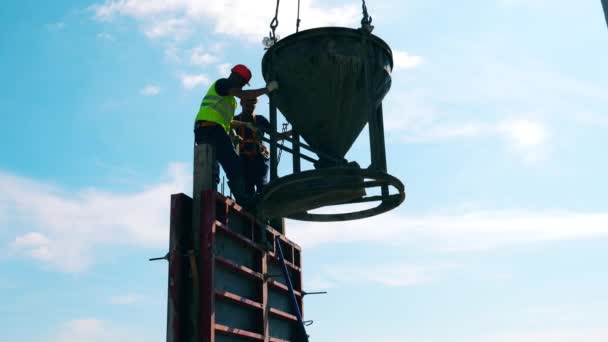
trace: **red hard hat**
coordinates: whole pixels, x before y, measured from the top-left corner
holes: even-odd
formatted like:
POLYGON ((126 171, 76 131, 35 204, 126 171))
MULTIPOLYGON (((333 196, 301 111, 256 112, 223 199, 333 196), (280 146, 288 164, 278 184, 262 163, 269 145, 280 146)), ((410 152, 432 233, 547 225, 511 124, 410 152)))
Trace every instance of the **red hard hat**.
POLYGON ((247 84, 249 84, 248 83, 252 77, 252 73, 251 72, 246 66, 242 64, 239 64, 234 66, 231 70, 231 72, 233 72, 237 74, 243 78, 247 84))

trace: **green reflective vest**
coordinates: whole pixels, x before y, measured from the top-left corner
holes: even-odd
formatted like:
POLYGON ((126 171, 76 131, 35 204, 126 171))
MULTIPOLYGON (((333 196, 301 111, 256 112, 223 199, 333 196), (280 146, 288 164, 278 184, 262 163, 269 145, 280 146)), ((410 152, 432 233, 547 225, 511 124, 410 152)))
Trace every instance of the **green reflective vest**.
POLYGON ((210 87, 207 93, 203 99, 195 121, 203 120, 217 123, 223 127, 228 135, 230 131, 230 124, 233 119, 237 104, 234 96, 220 96, 215 89, 215 81, 210 87))

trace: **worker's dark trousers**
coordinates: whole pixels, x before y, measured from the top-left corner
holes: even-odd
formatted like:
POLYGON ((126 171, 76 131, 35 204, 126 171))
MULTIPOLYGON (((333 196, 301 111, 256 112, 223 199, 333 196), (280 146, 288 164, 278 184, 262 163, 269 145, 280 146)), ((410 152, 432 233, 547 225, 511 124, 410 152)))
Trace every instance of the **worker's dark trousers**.
POLYGON ((253 195, 256 191, 260 192, 261 190, 268 182, 269 161, 260 156, 252 159, 246 156, 241 156, 242 169, 245 182, 245 190, 247 194, 253 195))
MULTIPOLYGON (((195 128, 195 142, 198 144, 209 144, 215 146, 216 155, 216 159, 225 171, 228 181, 234 184, 243 184, 243 175, 239 158, 233 147, 231 140, 222 127, 218 125, 214 126, 202 127, 195 128)), ((232 193, 237 193, 236 189, 232 189, 232 193)), ((214 177, 216 182, 218 181, 219 177, 214 177)))

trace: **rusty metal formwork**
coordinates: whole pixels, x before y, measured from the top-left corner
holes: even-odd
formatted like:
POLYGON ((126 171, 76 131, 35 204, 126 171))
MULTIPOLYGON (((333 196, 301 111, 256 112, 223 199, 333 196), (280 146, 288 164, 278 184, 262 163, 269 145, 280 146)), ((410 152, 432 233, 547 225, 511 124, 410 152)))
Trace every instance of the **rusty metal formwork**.
POLYGON ((193 208, 193 199, 183 194, 176 194, 171 197, 171 213, 167 334, 167 342, 195 341, 200 342, 223 342, 256 341, 275 342, 298 341, 299 331, 298 320, 288 287, 283 277, 275 243, 280 244, 299 308, 303 305, 302 274, 302 254, 299 246, 285 237, 281 232, 261 223, 231 200, 211 189, 202 192, 199 208, 193 208), (193 210, 200 210, 200 246, 195 246, 192 239, 188 238, 192 225, 193 210), (197 259, 191 256, 198 253, 197 259))

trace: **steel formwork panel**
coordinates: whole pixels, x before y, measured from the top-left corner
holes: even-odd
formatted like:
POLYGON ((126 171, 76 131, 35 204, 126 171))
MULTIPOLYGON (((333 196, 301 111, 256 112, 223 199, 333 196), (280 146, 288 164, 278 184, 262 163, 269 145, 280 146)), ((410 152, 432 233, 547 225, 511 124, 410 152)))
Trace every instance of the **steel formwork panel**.
POLYGON ((298 331, 297 320, 286 284, 281 272, 274 242, 279 238, 298 303, 302 308, 301 248, 278 231, 267 225, 263 225, 233 201, 213 191, 203 191, 200 210, 200 246, 194 246, 192 241, 188 240, 186 230, 190 228, 193 202, 191 198, 183 194, 173 195, 171 199, 171 217, 168 314, 167 321, 167 342, 204 342, 272 341, 277 342, 293 341, 298 331), (187 322, 192 316, 197 316, 197 329, 192 329, 193 321, 187 322), (193 310, 193 299, 197 299, 198 307, 193 310), (192 336, 192 331, 199 331, 198 337, 192 336))

